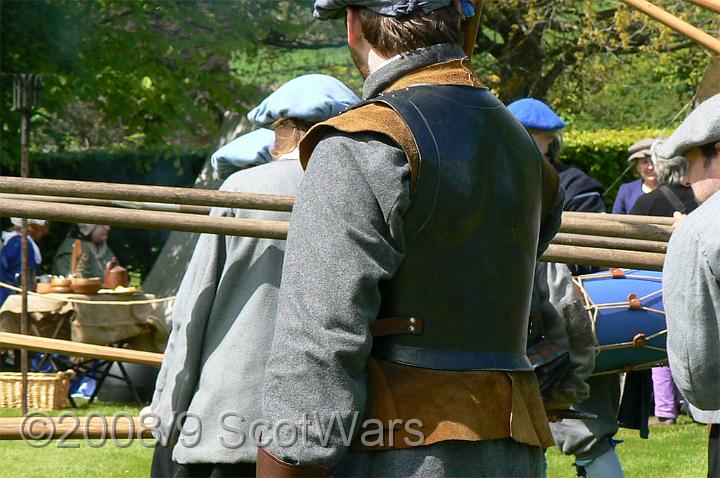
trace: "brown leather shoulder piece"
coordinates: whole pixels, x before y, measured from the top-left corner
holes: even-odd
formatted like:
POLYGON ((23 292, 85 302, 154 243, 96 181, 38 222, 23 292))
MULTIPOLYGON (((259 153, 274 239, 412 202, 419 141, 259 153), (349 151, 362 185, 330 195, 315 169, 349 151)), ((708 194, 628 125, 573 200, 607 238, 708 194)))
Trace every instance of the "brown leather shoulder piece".
POLYGON ((542 198, 541 219, 544 220, 550 212, 557 199, 559 184, 559 176, 554 167, 547 159, 543 158, 542 175, 542 198))
POLYGON ((434 64, 423 68, 401 78, 386 89, 388 92, 397 90, 419 84, 428 84, 459 85, 483 88, 484 86, 475 75, 471 68, 468 57, 434 64))
POLYGON ((313 150, 322 138, 333 131, 339 131, 345 133, 373 132, 387 136, 404 151, 410 165, 411 173, 411 194, 414 190, 419 164, 419 152, 412 133, 402 118, 391 108, 378 104, 369 104, 346 112, 314 126, 309 130, 300 143, 299 149, 301 165, 305 170, 313 150))

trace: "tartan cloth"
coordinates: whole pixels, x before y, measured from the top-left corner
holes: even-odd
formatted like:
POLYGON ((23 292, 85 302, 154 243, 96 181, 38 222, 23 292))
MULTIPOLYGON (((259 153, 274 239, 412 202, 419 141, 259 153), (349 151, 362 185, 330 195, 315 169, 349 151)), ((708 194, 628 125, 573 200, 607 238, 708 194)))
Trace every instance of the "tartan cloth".
POLYGON ((527 354, 534 368, 538 381, 541 393, 544 394, 562 380, 567 375, 570 370, 569 355, 567 349, 562 345, 546 339, 542 338, 533 345, 528 347, 527 354))

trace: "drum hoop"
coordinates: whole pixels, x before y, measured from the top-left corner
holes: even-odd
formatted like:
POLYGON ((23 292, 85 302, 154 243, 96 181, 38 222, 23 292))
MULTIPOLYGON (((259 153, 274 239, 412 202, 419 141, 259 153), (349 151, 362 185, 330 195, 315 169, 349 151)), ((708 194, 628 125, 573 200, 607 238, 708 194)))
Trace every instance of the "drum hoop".
POLYGON ((591 373, 591 376, 597 376, 624 373, 632 371, 638 371, 645 370, 653 368, 657 366, 667 365, 668 361, 664 359, 663 361, 651 362, 631 367, 627 367, 623 369, 617 369, 595 373, 591 373))
MULTIPOLYGON (((600 345, 596 346, 596 355, 603 351, 608 350, 612 350, 625 348, 632 347, 633 343, 632 341, 628 342, 624 342, 615 344, 607 345, 600 345)), ((645 341, 649 341, 659 337, 667 334, 667 329, 663 330, 649 336, 645 337, 645 341)), ((666 352, 666 349, 664 349, 650 345, 645 345, 636 348, 645 348, 659 351, 666 352)))

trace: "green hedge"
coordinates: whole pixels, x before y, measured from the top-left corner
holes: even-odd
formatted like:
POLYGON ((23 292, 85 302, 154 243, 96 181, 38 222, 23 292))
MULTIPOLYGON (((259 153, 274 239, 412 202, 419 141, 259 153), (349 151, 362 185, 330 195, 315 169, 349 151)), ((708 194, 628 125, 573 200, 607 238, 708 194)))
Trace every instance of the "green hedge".
MULTIPOLYGON (((96 181, 186 187, 191 187, 210 153, 210 149, 138 150, 120 149, 122 150, 91 150, 79 152, 45 153, 31 153, 30 160, 31 176, 41 178, 96 181)), ((110 234, 109 244, 120 260, 130 271, 143 277, 148 273, 170 232, 143 229, 113 228, 110 234)), ((44 239, 40 245, 43 255, 43 272, 49 272, 55 252, 65 237, 71 225, 64 223, 52 223, 51 234, 44 239)), ((0 172, 4 175, 19 175, 15 167, 4 165, 0 172)), ((3 217, 2 228, 9 227, 9 220, 3 217)))
MULTIPOLYGON (((584 131, 570 131, 564 135, 565 146, 560 157, 561 162, 581 169, 599 182, 607 189, 623 172, 628 165, 627 161, 628 155, 627 148, 639 139, 660 137, 661 130, 645 129, 639 130, 606 130, 584 131)), ((620 184, 633 180, 638 176, 633 167, 609 190, 605 194, 605 202, 610 212, 620 184)))

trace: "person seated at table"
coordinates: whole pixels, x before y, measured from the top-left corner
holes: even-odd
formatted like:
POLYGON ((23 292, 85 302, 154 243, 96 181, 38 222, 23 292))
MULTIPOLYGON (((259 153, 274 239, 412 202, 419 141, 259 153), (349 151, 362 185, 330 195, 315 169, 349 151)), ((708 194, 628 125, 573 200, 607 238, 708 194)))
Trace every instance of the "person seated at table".
POLYGON ((623 184, 619 188, 617 196, 614 202, 612 212, 616 214, 628 214, 635 204, 636 200, 644 195, 656 190, 660 184, 655 166, 651 158, 651 149, 654 139, 646 138, 635 143, 628 148, 630 155, 627 161, 635 163, 636 170, 641 177, 637 179, 623 184))
MULTIPOLYGON (((160 439, 153 460, 151 476, 255 476, 256 442, 248 426, 262 417, 261 405, 264 374, 272 342, 286 241, 278 240, 202 234, 182 281, 173 310, 172 331, 165 353, 150 410, 158 420, 160 439), (180 434, 178 418, 187 415, 202 419, 202 435, 192 444, 180 434), (239 435, 228 431, 227 426, 246 435, 248 440, 235 446, 239 435), (228 414, 227 410, 241 413, 244 419, 228 414), (235 444, 223 447, 223 440, 235 444)), ((356 95, 337 79, 325 75, 311 74, 298 77, 284 84, 247 115, 255 126, 272 128, 274 135, 269 139, 260 129, 247 134, 234 141, 234 150, 244 150, 244 155, 233 154, 233 162, 225 161, 223 171, 238 170, 225 181, 219 190, 287 195, 295 195, 303 177, 298 148, 301 139, 312 124, 326 120, 359 101, 356 95), (273 161, 247 168, 263 161, 268 150, 273 161)), ((290 213, 215 207, 210 216, 287 221, 290 213)), ((216 154, 216 169, 227 154, 216 154)))
POLYGON ((106 225, 84 224, 80 223, 73 226, 64 242, 60 246, 55 256, 52 269, 53 274, 67 276, 71 275, 84 278, 97 277, 103 278, 105 269, 119 263, 117 259, 107 243, 110 227, 106 225))
MULTIPOLYGON (((19 287, 21 286, 22 261, 21 254, 22 243, 21 238, 21 231, 22 219, 13 217, 11 221, 13 227, 8 231, 2 231, 2 249, 0 249, 0 282, 19 287)), ((42 257, 38 243, 40 239, 49 233, 49 225, 46 220, 38 219, 28 219, 28 255, 27 259, 28 271, 28 289, 34 290, 35 280, 40 265, 42 261, 42 257)), ((0 305, 5 302, 6 297, 17 292, 5 287, 0 287, 0 305)))

